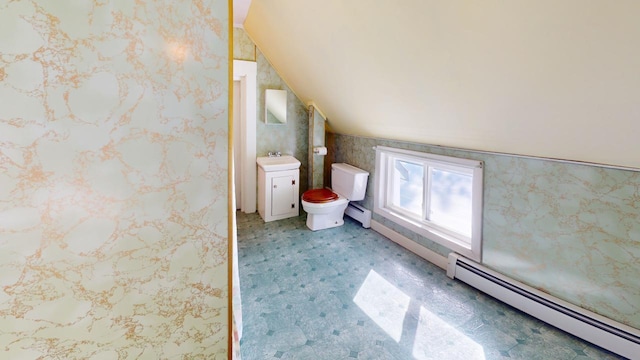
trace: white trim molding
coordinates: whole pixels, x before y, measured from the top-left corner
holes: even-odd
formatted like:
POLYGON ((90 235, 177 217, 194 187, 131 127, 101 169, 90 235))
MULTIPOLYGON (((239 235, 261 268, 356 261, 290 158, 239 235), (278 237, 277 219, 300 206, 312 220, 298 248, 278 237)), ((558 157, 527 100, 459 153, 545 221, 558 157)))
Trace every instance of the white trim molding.
POLYGON ((445 270, 447 269, 447 265, 448 259, 445 257, 423 246, 408 238, 372 219, 371 224, 372 229, 388 238, 392 241, 412 252, 424 259, 445 270))
POLYGON ((408 229, 473 260, 481 262, 482 252, 483 162, 479 161, 381 146, 376 146, 374 212, 408 229), (458 204, 451 210, 440 204, 444 202, 458 204), (442 202, 433 202, 439 198, 442 202))
POLYGON ((257 62, 234 60, 233 67, 234 77, 234 81, 240 81, 240 85, 241 99, 234 99, 234 101, 240 101, 242 110, 241 119, 241 128, 238 129, 241 133, 240 155, 241 163, 237 165, 242 168, 241 200, 240 209, 246 213, 256 213, 257 194, 256 137, 257 76, 257 62))

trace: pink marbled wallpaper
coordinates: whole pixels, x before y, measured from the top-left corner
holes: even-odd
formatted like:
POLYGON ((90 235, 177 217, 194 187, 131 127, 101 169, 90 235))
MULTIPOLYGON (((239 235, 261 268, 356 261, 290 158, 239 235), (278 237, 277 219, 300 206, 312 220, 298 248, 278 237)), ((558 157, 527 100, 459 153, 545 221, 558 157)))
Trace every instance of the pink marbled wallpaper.
POLYGON ((227 358, 227 286, 228 63, 228 2, 223 0, 124 1, 106 0, 44 1, 0 1, 0 351, 6 359, 132 359, 193 358, 222 359, 227 358))

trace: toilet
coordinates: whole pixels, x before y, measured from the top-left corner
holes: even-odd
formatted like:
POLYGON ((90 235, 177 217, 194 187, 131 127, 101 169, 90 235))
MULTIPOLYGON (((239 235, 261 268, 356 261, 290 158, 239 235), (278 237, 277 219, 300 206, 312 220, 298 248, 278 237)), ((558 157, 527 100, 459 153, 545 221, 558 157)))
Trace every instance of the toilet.
POLYGON ((331 175, 333 190, 327 189, 314 189, 304 192, 302 196, 302 208, 308 213, 306 224, 308 228, 314 231, 340 226, 344 224, 343 216, 350 201, 358 201, 364 199, 369 172, 344 163, 336 163, 331 165, 331 175))

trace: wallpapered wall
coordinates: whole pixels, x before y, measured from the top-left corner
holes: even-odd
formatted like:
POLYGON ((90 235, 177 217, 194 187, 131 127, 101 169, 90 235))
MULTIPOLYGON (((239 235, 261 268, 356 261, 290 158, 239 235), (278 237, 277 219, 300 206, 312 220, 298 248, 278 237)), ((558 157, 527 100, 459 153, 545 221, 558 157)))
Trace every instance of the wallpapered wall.
POLYGON ((312 105, 308 106, 309 116, 309 159, 311 171, 309 173, 310 181, 310 188, 318 189, 324 187, 324 155, 319 155, 314 153, 314 147, 325 147, 325 119, 319 111, 312 105))
POLYGON ((228 216, 228 2, 219 0, 147 2, 77 0, 72 2, 14 1, 0 3, 0 195, 0 348, 6 359, 62 358, 66 359, 129 358, 194 358, 227 359, 228 286, 227 282, 228 216))
POLYGON ((308 177, 308 152, 309 120, 306 107, 290 89, 263 55, 255 46, 244 30, 240 28, 234 28, 234 60, 257 61, 257 95, 256 148, 257 156, 265 156, 271 151, 279 151, 283 154, 292 155, 301 162, 300 171, 300 189, 301 193, 307 189, 308 177), (282 125, 266 125, 265 120, 265 89, 287 90, 287 123, 282 125))
MULTIPOLYGON (((327 161, 348 163, 370 172, 366 198, 362 203, 368 209, 373 209, 375 166, 374 146, 381 145, 484 161, 483 261, 485 265, 506 275, 577 305, 636 328, 640 328, 640 290, 638 286, 640 257, 640 172, 610 169, 586 165, 447 149, 420 144, 332 134, 327 139, 332 154, 327 161)), ((374 219, 444 256, 450 251, 375 214, 374 219)))

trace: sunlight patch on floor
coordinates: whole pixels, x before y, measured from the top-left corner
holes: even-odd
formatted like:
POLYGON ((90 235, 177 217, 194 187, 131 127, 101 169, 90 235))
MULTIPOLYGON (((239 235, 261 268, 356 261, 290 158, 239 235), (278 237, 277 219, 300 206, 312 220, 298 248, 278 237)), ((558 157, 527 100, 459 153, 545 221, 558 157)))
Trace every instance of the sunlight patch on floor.
POLYGON ((418 324, 416 331, 412 354, 417 360, 443 358, 474 360, 485 360, 484 350, 482 346, 471 339, 433 313, 421 306, 418 324))
MULTIPOLYGON (((412 356, 418 360, 439 358, 457 358, 469 360, 485 360, 484 350, 482 346, 474 341, 430 311, 420 305, 418 322, 415 328, 404 329, 404 336, 409 336, 413 338, 412 356)), ((412 299, 402 291, 375 271, 372 268, 353 299, 355 304, 395 341, 400 342, 402 337, 408 310, 412 299)), ((408 326, 413 327, 409 321, 408 326)))
POLYGON ((355 296, 353 300, 361 309, 368 316, 394 340, 398 343, 402 335, 403 325, 405 315, 408 309, 411 298, 373 270, 370 270, 365 280, 355 296))

